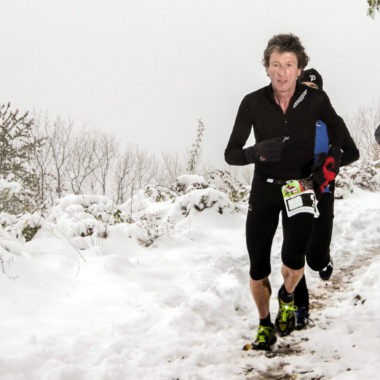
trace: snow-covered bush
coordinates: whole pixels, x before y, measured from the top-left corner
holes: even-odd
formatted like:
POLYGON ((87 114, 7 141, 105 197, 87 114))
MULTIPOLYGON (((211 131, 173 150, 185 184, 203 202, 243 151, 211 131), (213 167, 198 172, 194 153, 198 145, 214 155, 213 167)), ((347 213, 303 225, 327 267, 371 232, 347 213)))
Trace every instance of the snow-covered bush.
POLYGON ((7 181, 6 179, 0 178, 0 212, 4 212, 15 215, 22 214, 28 211, 34 210, 38 208, 33 193, 27 190, 23 189, 21 184, 16 181, 7 181))
POLYGON ((232 210, 234 209, 233 205, 226 195, 219 191, 212 188, 208 188, 206 189, 198 190, 194 190, 189 193, 182 196, 178 198, 176 202, 177 206, 185 217, 189 216, 192 211, 201 212, 207 209, 213 209, 220 214, 223 214, 226 208, 232 210))
POLYGON ((168 187, 160 185, 155 186, 151 185, 148 185, 144 190, 144 195, 152 199, 156 202, 161 202, 175 199, 175 198, 178 194, 172 189, 168 187))
POLYGON ((69 195, 55 201, 55 205, 51 209, 47 221, 58 228, 63 233, 68 237, 81 237, 94 236, 103 238, 107 238, 107 232, 108 226, 127 221, 127 215, 109 199, 105 196, 87 195, 69 195))
POLYGON ((157 214, 152 213, 148 213, 140 216, 140 217, 136 223, 139 228, 139 232, 137 238, 139 242, 147 247, 153 244, 156 239, 163 235, 163 225, 161 216, 157 214))
MULTIPOLYGON (((85 249, 96 242, 96 238, 107 238, 112 227, 117 224, 125 224, 122 230, 141 244, 145 246, 150 246, 162 236, 167 236, 173 234, 177 227, 189 217, 207 214, 221 215, 225 213, 239 211, 238 203, 232 201, 229 195, 217 189, 203 177, 196 175, 182 175, 176 179, 172 187, 150 185, 140 190, 130 199, 122 205, 115 205, 113 201, 105 196, 89 195, 69 195, 54 201, 54 205, 48 210, 44 211, 45 219, 40 213, 26 214, 18 217, 5 213, 0 214, 0 222, 3 228, 17 238, 27 241, 31 240, 39 229, 49 229, 54 233, 67 238, 77 249, 85 249)), ((234 198, 239 199, 241 195, 234 198)))
POLYGON ((2 229, 10 235, 22 241, 27 242, 33 239, 38 230, 45 226, 45 221, 43 217, 40 212, 36 212, 31 214, 29 213, 20 216, 16 216, 11 214, 5 213, 0 213, 0 221, 2 229))
POLYGON ((348 191, 352 192, 355 186, 367 190, 376 191, 380 189, 380 182, 379 178, 380 174, 380 161, 375 161, 359 160, 346 167, 341 168, 336 180, 336 187, 339 191, 343 192, 348 191))
POLYGON ((175 181, 173 185, 173 189, 178 193, 180 194, 184 194, 196 189, 205 189, 209 187, 209 185, 205 178, 201 176, 193 174, 189 174, 185 175, 182 175, 178 177, 175 181))
POLYGON ((38 230, 43 226, 45 221, 40 212, 36 212, 32 214, 26 214, 21 217, 15 225, 13 229, 13 233, 15 233, 17 238, 23 239, 27 242, 33 239, 38 230))
POLYGON ((229 199, 228 195, 214 188, 204 177, 197 175, 181 175, 174 182, 171 187, 157 186, 149 185, 143 190, 138 191, 134 196, 122 205, 120 207, 126 215, 130 216, 131 223, 136 227, 134 231, 135 236, 140 243, 146 246, 150 246, 160 237, 172 233, 175 229, 175 225, 182 222, 191 215, 196 215, 207 210, 221 215, 227 210, 234 212, 239 208, 229 199))
POLYGON ((214 170, 207 175, 206 178, 210 184, 217 189, 227 194, 229 198, 232 202, 238 202, 242 201, 244 202, 248 201, 250 190, 250 186, 243 185, 240 181, 234 178, 229 171, 223 170, 214 170))
POLYGON ((12 226, 16 224, 18 220, 17 216, 10 214, 9 214, 5 212, 1 212, 0 215, 0 224, 3 230, 7 231, 8 232, 10 231, 12 226))

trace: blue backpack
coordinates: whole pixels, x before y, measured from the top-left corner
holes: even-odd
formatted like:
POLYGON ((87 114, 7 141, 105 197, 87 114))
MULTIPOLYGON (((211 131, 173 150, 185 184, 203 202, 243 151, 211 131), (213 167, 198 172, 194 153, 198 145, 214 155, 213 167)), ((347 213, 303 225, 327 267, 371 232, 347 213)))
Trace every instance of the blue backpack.
MULTIPOLYGON (((324 122, 320 120, 318 120, 316 124, 315 146, 314 149, 314 161, 315 163, 318 159, 318 154, 321 153, 327 153, 329 150, 329 140, 327 130, 327 128, 324 122)), ((324 192, 329 192, 329 186, 327 186, 324 192)))

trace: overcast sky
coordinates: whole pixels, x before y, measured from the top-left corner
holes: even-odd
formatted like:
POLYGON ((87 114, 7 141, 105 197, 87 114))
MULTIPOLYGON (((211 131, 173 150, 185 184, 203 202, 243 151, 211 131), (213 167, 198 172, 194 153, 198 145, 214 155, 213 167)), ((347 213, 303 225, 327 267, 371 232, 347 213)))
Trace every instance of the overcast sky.
POLYGON ((380 100, 380 14, 373 20, 366 15, 367 4, 366 0, 261 0, 32 0, 10 0, 2 2, 0 17, 0 103, 11 101, 13 107, 23 110, 47 111, 52 119, 57 115, 74 120, 78 129, 85 124, 90 128, 114 132, 123 147, 132 142, 152 152, 183 150, 194 142, 198 117, 205 122, 204 156, 218 164, 223 164, 223 153, 229 137, 239 104, 244 95, 268 84, 268 79, 261 63, 263 51, 268 41, 274 34, 292 32, 300 37, 311 59, 309 66, 317 68, 324 77, 324 87, 338 113, 343 116, 353 114, 361 106, 369 106, 380 100))

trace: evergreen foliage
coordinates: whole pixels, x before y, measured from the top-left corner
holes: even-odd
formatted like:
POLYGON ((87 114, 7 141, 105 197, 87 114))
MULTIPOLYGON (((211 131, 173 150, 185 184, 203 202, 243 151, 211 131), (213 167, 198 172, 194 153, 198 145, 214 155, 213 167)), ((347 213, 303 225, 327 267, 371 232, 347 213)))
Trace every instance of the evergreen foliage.
POLYGON ((28 112, 20 115, 19 110, 12 111, 10 103, 0 105, 0 175, 5 179, 9 181, 16 181, 20 183, 25 190, 34 191, 38 188, 38 182, 32 164, 32 159, 34 151, 42 146, 44 140, 35 138, 32 133, 33 119, 28 116, 28 112))
POLYGON ((368 15, 373 18, 375 17, 375 13, 376 11, 379 12, 380 10, 380 0, 367 0, 368 6, 368 15))

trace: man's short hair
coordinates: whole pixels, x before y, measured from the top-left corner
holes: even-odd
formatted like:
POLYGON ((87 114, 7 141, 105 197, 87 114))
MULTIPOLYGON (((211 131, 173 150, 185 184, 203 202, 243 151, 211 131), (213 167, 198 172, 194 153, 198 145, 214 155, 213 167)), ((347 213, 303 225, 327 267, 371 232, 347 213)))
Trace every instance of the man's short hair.
POLYGON ((302 69, 306 67, 309 61, 309 58, 299 38, 293 34, 289 33, 290 34, 281 34, 275 35, 269 40, 266 48, 264 52, 263 64, 267 68, 269 67, 269 63, 271 54, 275 51, 277 51, 281 54, 287 52, 293 53, 297 56, 298 64, 298 68, 302 69))

